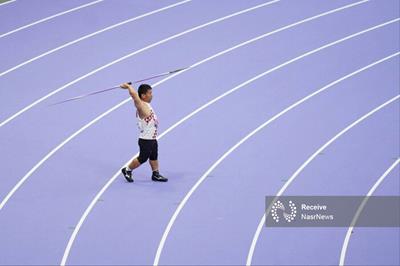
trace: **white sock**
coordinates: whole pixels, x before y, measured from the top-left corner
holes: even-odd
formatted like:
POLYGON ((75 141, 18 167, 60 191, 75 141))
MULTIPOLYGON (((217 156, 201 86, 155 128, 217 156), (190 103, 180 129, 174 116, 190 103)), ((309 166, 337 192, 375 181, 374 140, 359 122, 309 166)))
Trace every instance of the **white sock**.
POLYGON ((126 170, 128 171, 132 171, 133 170, 128 167, 130 166, 126 166, 126 170))

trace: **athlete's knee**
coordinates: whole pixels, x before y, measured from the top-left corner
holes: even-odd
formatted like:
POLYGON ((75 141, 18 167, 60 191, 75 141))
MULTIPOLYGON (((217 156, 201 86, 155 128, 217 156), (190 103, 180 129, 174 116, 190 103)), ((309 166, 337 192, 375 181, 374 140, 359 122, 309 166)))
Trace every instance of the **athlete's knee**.
POLYGON ((139 155, 139 157, 137 159, 140 164, 142 164, 146 162, 149 158, 148 154, 147 156, 145 155, 139 155))

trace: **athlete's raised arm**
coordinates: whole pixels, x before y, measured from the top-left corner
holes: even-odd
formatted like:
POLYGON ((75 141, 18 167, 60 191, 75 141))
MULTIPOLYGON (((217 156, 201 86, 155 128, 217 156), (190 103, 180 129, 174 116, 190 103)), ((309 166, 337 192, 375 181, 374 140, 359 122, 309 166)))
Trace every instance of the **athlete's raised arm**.
POLYGON ((141 118, 146 117, 150 115, 150 109, 142 100, 139 96, 135 89, 129 84, 127 83, 125 83, 120 86, 120 87, 124 89, 128 89, 129 93, 131 96, 138 111, 139 115, 141 118))

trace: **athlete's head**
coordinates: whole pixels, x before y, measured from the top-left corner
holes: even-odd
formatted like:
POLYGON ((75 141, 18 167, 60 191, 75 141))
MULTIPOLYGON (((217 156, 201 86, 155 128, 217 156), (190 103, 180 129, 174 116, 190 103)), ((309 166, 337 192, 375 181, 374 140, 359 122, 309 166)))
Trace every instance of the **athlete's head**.
POLYGON ((141 99, 146 102, 150 103, 152 99, 152 87, 150 85, 146 84, 141 84, 138 89, 138 94, 141 99))

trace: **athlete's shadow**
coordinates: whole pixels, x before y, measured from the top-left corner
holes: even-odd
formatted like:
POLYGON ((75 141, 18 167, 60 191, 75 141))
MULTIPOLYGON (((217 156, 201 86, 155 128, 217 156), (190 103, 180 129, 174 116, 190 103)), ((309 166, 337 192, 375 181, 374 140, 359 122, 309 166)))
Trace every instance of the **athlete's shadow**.
POLYGON ((134 182, 130 183, 125 180, 122 175, 122 173, 119 179, 118 183, 123 184, 127 184, 137 186, 153 188, 157 190, 159 189, 164 191, 168 191, 175 188, 175 186, 170 184, 174 182, 181 182, 182 179, 184 179, 185 173, 179 172, 165 171, 161 173, 170 180, 167 181, 169 182, 158 182, 152 181, 150 176, 142 174, 139 173, 134 176, 134 182))

